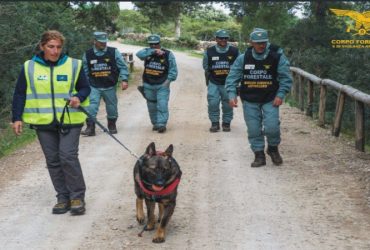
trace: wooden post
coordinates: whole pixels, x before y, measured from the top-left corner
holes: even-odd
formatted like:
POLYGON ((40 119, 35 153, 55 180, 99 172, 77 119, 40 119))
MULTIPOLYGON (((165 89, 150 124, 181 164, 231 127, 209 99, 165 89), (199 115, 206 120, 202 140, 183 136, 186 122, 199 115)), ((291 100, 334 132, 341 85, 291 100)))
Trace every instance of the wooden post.
POLYGON ((304 111, 304 102, 305 92, 304 94, 305 90, 304 83, 305 83, 305 79, 301 74, 299 84, 299 106, 301 111, 304 111))
POLYGON ((297 81, 297 75, 299 75, 295 72, 291 72, 293 73, 293 85, 291 89, 291 95, 293 99, 295 98, 296 94, 295 94, 297 91, 296 87, 297 83, 296 85, 297 81))
POLYGON ((332 134, 333 135, 337 137, 339 136, 341 128, 341 123, 344 109, 345 99, 345 93, 344 93, 340 91, 339 94, 337 101, 336 107, 335 116, 333 127, 332 134))
POLYGON ((326 105, 327 87, 326 85, 321 85, 320 90, 320 96, 319 111, 319 115, 318 126, 323 127, 325 126, 325 119, 326 105))
POLYGON ((364 152, 365 150, 365 144, 364 125, 364 103, 363 103, 359 101, 355 101, 355 140, 356 138, 355 145, 356 149, 361 151, 364 152))
POLYGON ((313 82, 309 80, 308 83, 308 91, 307 89, 308 95, 306 115, 312 117, 313 115, 313 105, 314 93, 313 95, 314 89, 314 84, 313 82))
POLYGON ((300 82, 301 78, 299 74, 296 75, 296 80, 294 85, 295 91, 294 96, 295 102, 298 102, 299 98, 299 94, 300 90, 299 85, 300 87, 300 82))

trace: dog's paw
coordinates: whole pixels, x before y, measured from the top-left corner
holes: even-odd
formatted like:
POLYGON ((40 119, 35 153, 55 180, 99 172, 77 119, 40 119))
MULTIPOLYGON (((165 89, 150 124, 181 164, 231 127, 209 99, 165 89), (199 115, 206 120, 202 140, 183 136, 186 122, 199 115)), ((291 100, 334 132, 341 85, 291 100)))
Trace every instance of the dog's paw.
POLYGON ((165 242, 165 230, 163 228, 159 227, 152 241, 154 243, 161 243, 165 242))
POLYGON ((137 216, 136 218, 138 223, 142 225, 144 224, 145 220, 145 216, 137 216))
POLYGON ((154 243, 161 243, 165 242, 165 238, 163 237, 154 237, 152 241, 154 243))

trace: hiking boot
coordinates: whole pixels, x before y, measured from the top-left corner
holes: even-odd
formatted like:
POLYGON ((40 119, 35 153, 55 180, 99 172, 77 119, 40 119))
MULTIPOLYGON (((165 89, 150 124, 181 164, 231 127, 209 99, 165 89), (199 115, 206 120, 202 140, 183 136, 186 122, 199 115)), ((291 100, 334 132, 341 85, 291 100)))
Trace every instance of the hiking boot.
POLYGON ((218 132, 220 130, 220 126, 218 122, 212 122, 212 124, 210 130, 209 128, 210 132, 215 133, 213 132, 218 132))
POLYGON ((87 125, 85 130, 83 131, 81 131, 81 135, 90 136, 95 136, 95 125, 94 121, 93 121, 90 119, 86 119, 86 125, 87 125))
POLYGON ((117 119, 115 118, 113 119, 108 119, 108 129, 111 134, 117 134, 116 121, 117 119))
POLYGON ((260 167, 266 165, 266 159, 264 151, 256 151, 255 153, 254 151, 255 157, 254 162, 251 163, 251 167, 260 167))
POLYGON ((276 165, 281 165, 283 162, 283 160, 280 154, 279 155, 278 146, 268 146, 267 153, 271 158, 271 159, 275 166, 276 165))
POLYGON ((224 132, 230 132, 231 131, 230 127, 230 123, 222 123, 222 128, 224 132))
POLYGON ((70 211, 72 215, 80 215, 84 214, 86 209, 85 208, 85 202, 83 200, 79 199, 73 199, 72 198, 71 203, 70 211))
POLYGON ((158 127, 157 131, 158 129, 158 133, 164 133, 166 131, 166 127, 165 126, 162 126, 158 127))
POLYGON ((52 210, 52 214, 63 214, 69 211, 71 207, 70 202, 68 201, 64 202, 59 202, 56 204, 54 206, 52 210))

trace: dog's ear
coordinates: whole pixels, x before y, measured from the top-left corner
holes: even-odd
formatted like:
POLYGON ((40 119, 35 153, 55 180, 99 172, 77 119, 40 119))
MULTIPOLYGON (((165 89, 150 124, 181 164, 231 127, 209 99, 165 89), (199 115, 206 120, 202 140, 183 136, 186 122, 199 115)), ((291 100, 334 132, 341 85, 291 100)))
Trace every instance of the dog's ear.
POLYGON ((148 146, 145 152, 146 155, 152 156, 156 155, 155 143, 153 142, 151 142, 148 146))
POLYGON ((171 143, 165 151, 165 155, 169 157, 172 157, 173 150, 174 148, 172 144, 171 143))

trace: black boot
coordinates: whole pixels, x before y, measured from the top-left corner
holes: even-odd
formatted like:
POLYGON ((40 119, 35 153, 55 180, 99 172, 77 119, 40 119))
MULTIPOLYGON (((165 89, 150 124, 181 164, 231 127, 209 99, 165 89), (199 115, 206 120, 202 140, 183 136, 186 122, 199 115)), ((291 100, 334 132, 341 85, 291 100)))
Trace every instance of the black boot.
POLYGON ((210 130, 209 128, 210 132, 215 133, 213 132, 217 132, 221 129, 220 128, 219 122, 212 122, 212 124, 210 130))
POLYGON ((231 131, 230 127, 230 123, 227 123, 223 122, 222 124, 222 128, 224 132, 230 132, 231 131))
POLYGON ((267 153, 271 158, 273 163, 276 165, 281 165, 283 162, 281 155, 280 155, 278 150, 278 146, 268 146, 267 153))
POLYGON ((86 124, 87 126, 85 130, 80 132, 82 133, 80 134, 87 136, 95 136, 95 122, 92 120, 88 118, 87 120, 86 118, 86 124))
POLYGON ((254 162, 251 163, 251 167, 260 167, 266 165, 266 159, 264 151, 256 151, 255 153, 254 151, 255 157, 254 162))
POLYGON ((108 119, 108 129, 111 134, 117 134, 116 121, 117 119, 115 118, 113 119, 108 119))

